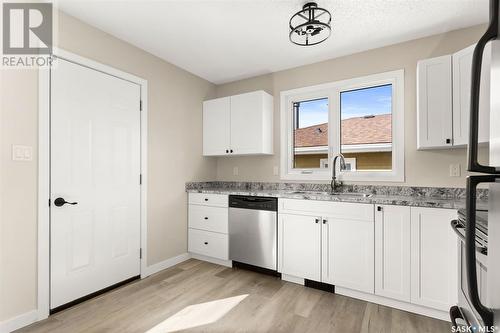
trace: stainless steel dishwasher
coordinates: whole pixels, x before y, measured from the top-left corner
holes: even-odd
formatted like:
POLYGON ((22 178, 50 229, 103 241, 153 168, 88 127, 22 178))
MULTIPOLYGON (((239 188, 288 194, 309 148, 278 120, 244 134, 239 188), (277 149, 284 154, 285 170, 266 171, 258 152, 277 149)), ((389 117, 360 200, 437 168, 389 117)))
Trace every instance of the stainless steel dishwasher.
POLYGON ((229 258, 234 261, 232 265, 240 263, 277 272, 277 198, 250 196, 245 196, 229 195, 229 258))

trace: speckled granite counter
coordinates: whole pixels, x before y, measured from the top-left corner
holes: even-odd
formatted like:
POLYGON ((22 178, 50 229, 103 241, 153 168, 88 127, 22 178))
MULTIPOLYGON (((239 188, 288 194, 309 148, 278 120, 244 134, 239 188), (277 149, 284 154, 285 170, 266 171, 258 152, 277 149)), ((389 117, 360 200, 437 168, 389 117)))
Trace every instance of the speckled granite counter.
MULTIPOLYGON (((461 188, 444 188, 422 187, 355 185, 342 185, 340 194, 332 195, 328 193, 330 189, 329 184, 293 183, 234 182, 188 182, 186 186, 186 192, 238 195, 267 196, 284 198, 329 201, 365 203, 387 205, 397 205, 421 207, 429 207, 455 209, 463 208, 465 204, 465 190, 461 188), (354 193, 361 193, 370 194, 369 197, 358 196, 354 193)), ((488 191, 484 189, 480 189, 477 194, 478 200, 478 207, 486 207, 488 191)))

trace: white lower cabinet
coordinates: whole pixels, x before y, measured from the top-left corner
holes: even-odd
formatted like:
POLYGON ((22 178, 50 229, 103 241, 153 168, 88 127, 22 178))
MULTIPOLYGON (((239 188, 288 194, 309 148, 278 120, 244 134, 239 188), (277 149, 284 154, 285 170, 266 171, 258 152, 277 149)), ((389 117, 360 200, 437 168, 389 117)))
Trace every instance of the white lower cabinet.
POLYGON ((443 319, 451 306, 457 304, 458 240, 450 226, 450 221, 456 218, 457 211, 449 209, 412 207, 406 206, 341 203, 288 199, 279 199, 278 266, 281 273, 295 278, 312 280, 332 284, 339 288, 339 292, 383 304, 391 304, 402 309, 433 316, 443 319))
POLYGON ((189 253, 213 259, 227 261, 229 256, 228 250, 229 246, 228 227, 228 196, 217 194, 189 193, 188 203, 188 249, 189 253))
POLYGON ((324 217, 322 221, 322 249, 322 282, 369 293, 374 293, 374 225, 373 220, 353 220, 342 218, 324 217))
POLYGON ((368 293, 374 293, 374 232, 373 205, 369 204, 346 203, 288 199, 281 199, 279 205, 280 209, 279 220, 279 255, 278 259, 280 272, 287 275, 332 284, 338 286, 368 293))
POLYGON ((200 254, 205 256, 223 260, 228 260, 228 235, 219 233, 206 231, 202 230, 193 229, 189 229, 188 236, 188 247, 190 252, 193 253, 200 254))
POLYGON ((279 228, 278 232, 280 240, 279 243, 279 264, 281 273, 294 276, 317 281, 321 281, 321 230, 320 217, 285 214, 279 214, 279 228))
POLYGON ((410 263, 411 239, 411 212, 410 207, 405 206, 377 205, 375 211, 375 294, 406 302, 410 302, 411 298, 411 267, 410 263))
POLYGON ((450 226, 450 221, 457 218, 456 210, 429 208, 421 208, 411 207, 411 269, 412 273, 411 280, 411 302, 417 304, 445 311, 449 310, 450 306, 457 304, 458 291, 458 254, 457 237, 450 226))

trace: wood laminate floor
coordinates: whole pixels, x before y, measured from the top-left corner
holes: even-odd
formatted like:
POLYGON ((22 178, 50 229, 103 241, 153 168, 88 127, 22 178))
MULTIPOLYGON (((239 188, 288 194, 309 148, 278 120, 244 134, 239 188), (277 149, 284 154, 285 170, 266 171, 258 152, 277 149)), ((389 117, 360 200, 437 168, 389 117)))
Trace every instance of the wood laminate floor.
POLYGON ((244 270, 224 267, 192 259, 142 280, 136 281, 54 315, 43 321, 36 323, 17 331, 18 333, 95 332, 119 332, 162 333, 170 331, 197 332, 339 332, 345 333, 370 332, 383 332, 428 333, 450 332, 450 325, 446 322, 339 295, 308 288, 272 277, 244 270), (189 327, 196 323, 201 326, 189 327))

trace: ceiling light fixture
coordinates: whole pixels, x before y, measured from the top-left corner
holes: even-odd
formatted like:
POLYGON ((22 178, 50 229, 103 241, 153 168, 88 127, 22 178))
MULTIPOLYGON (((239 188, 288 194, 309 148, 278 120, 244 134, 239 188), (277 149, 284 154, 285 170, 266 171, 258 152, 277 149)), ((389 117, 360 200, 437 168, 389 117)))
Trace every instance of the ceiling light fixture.
POLYGON ((308 2, 303 7, 303 9, 294 14, 291 18, 289 23, 290 29, 289 38, 292 43, 302 46, 310 46, 318 44, 327 39, 331 34, 331 15, 328 10, 318 7, 317 3, 313 2, 308 2))

